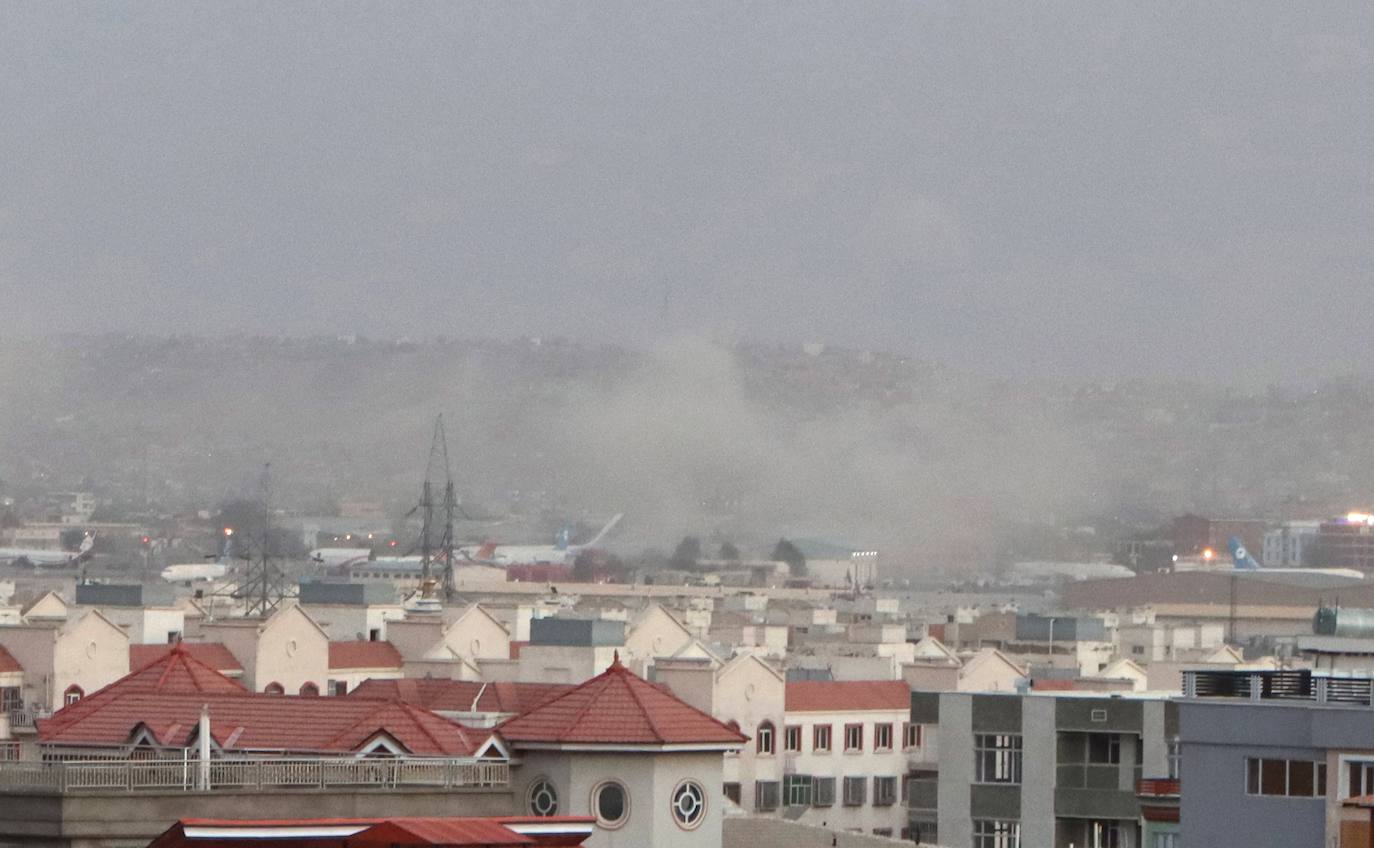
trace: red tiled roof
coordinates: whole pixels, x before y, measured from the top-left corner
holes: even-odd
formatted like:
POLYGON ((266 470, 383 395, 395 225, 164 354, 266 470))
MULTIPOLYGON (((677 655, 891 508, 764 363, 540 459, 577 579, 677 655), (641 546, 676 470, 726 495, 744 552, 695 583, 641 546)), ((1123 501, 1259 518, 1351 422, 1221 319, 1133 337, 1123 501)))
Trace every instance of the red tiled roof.
MULTIPOLYGON (((243 666, 223 643, 215 642, 206 643, 188 642, 180 642, 180 646, 187 652, 201 662, 222 673, 243 672, 243 666)), ((153 662, 173 649, 173 645, 164 645, 158 644, 148 645, 130 644, 130 668, 136 668, 153 662)))
POLYGON ((903 681, 795 681, 786 683, 785 700, 785 710, 789 712, 833 712, 879 710, 909 710, 911 702, 910 688, 903 681))
POLYGON ((193 743, 202 705, 209 707, 212 735, 222 749, 245 751, 284 751, 305 753, 353 752, 382 732, 416 755, 471 756, 484 738, 459 724, 418 707, 395 702, 383 702, 360 699, 268 695, 264 694, 116 692, 103 698, 86 698, 38 722, 39 739, 49 744, 114 745, 127 743, 140 728, 146 727, 160 744, 183 748, 193 743))
POLYGON ((178 643, 156 653, 152 658, 137 666, 127 675, 93 694, 91 698, 134 692, 151 693, 221 693, 233 695, 246 694, 247 690, 238 682, 227 677, 201 659, 184 643, 178 643))
POLYGON ((1043 679, 1033 679, 1030 684, 1033 691, 1076 691, 1078 688, 1078 682, 1074 679, 1064 679, 1047 678, 1043 679))
POLYGON ((515 714, 524 713, 573 688, 572 684, 509 682, 489 683, 432 678, 380 679, 373 678, 362 682, 348 697, 397 700, 440 712, 471 712, 515 714))
POLYGON ((0 645, 0 673, 10 673, 23 671, 21 664, 7 651, 3 645, 0 645))
POLYGON ((332 670, 381 668, 392 669, 400 669, 403 665, 403 659, 400 653, 389 641, 348 641, 346 642, 329 642, 328 667, 332 670))
POLYGON ((746 737, 705 713, 679 700, 670 693, 643 680, 624 667, 617 658, 605 672, 538 706, 499 725, 497 729, 502 737, 514 743, 533 743, 611 745, 707 744, 734 747, 746 742, 746 737))

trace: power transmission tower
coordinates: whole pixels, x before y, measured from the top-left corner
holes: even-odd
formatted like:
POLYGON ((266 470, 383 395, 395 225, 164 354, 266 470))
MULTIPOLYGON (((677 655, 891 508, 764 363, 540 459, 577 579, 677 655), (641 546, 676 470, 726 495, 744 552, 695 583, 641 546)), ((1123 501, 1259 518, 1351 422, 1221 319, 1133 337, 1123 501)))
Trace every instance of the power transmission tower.
POLYGON ((432 598, 441 584, 445 599, 451 599, 454 593, 454 523, 457 506, 455 487, 452 479, 442 415, 438 415, 435 422, 422 490, 420 509, 422 513, 421 546, 421 584, 423 597, 432 598), (444 482, 443 504, 437 510, 433 495, 433 482, 442 471, 444 482), (434 565, 442 562, 442 581, 434 578, 434 565), (436 524, 442 521, 442 530, 435 546, 436 524), (442 510, 442 516, 435 513, 442 510))
POLYGON ((270 463, 266 463, 261 476, 260 485, 263 507, 263 521, 259 539, 249 544, 257 550, 250 550, 247 558, 244 580, 235 594, 236 598, 246 601, 245 616, 250 617, 267 617, 287 595, 285 575, 276 566, 271 555, 271 520, 272 508, 270 463))

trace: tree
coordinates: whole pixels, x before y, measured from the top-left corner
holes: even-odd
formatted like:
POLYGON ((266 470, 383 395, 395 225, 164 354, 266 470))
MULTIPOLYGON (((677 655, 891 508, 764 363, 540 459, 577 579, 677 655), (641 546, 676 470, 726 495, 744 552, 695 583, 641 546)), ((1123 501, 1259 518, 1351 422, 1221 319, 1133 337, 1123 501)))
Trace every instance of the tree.
POLYGON ((741 558, 739 550, 732 542, 726 541, 720 547, 718 555, 719 560, 737 562, 741 558))
POLYGON ((805 556, 793 543, 782 537, 773 550, 772 559, 787 563, 791 577, 804 577, 807 573, 807 568, 805 556))
POLYGON ((672 568, 679 570, 695 570, 698 561, 701 557, 702 551, 700 540, 693 536, 685 536, 676 547, 671 558, 672 568))

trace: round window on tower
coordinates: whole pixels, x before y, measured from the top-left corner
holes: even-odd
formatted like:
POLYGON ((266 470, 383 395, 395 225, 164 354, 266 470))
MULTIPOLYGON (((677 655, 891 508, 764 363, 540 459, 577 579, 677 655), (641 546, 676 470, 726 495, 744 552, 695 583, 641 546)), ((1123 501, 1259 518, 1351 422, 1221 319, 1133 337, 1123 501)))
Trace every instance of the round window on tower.
POLYGON ((556 790, 552 783, 545 777, 539 777, 531 784, 528 793, 528 808, 533 815, 543 817, 554 816, 558 814, 558 799, 556 790))
POLYGON ((692 830, 698 827, 704 819, 706 808, 706 795, 701 785, 695 781, 683 780, 674 790, 671 802, 671 811, 676 824, 684 830, 692 830))
POLYGON ((624 785, 614 780, 609 780, 596 785, 592 791, 592 810, 596 817, 598 825, 604 829, 616 829, 624 825, 628 818, 629 808, 628 794, 624 785))

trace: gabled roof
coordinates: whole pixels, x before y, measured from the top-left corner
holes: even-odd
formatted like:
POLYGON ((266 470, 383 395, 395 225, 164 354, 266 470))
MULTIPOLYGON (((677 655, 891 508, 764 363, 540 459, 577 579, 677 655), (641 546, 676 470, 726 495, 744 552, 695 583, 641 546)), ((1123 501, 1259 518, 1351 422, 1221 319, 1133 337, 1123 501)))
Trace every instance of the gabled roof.
POLYGON ((0 673, 14 673, 23 671, 22 665, 13 657, 3 645, 0 645, 0 673))
POLYGON ((44 593, 22 608, 20 613, 21 618, 26 617, 36 608, 40 605, 50 601, 60 606, 64 614, 70 606, 60 594, 53 589, 44 593))
POLYGON ((1016 663, 996 648, 986 647, 980 649, 967 659, 960 670, 959 675, 961 679, 970 675, 984 664, 991 662, 1000 662, 1018 675, 1024 677, 1028 675, 1027 670, 1016 663))
POLYGON ((309 753, 353 753, 383 735, 411 754, 426 756, 472 756, 485 736, 425 709, 400 703, 347 698, 269 695, 256 693, 175 693, 127 692, 100 699, 86 698, 37 723, 41 742, 64 745, 122 745, 142 732, 166 747, 187 747, 194 743, 202 706, 208 707, 213 739, 222 750, 309 753))
POLYGON ((572 684, 513 682, 485 682, 429 678, 383 679, 374 678, 365 681, 349 693, 348 697, 401 701, 435 711, 462 713, 471 712, 514 715, 525 712, 573 689, 572 684))
POLYGON ((742 734, 632 673, 622 665, 618 655, 605 672, 534 708, 499 725, 498 733, 515 747, 572 746, 612 747, 623 746, 677 747, 684 746, 726 750, 738 747, 748 740, 742 734))
MULTIPOLYGON (((193 658, 223 674, 244 672, 243 666, 222 642, 181 642, 177 645, 193 658)), ((150 664, 174 650, 173 645, 155 644, 150 645, 130 644, 130 668, 135 669, 150 664)))
POLYGON ((400 653, 389 641, 359 641, 329 642, 328 666, 330 670, 367 669, 402 669, 404 661, 400 653))
POLYGON ((789 681, 786 685, 785 708, 786 712, 837 712, 883 710, 910 710, 911 692, 904 681, 789 681))
POLYGON ((928 634, 917 642, 914 649, 914 657, 919 660, 938 660, 957 666, 962 664, 956 653, 947 646, 940 639, 928 634))

